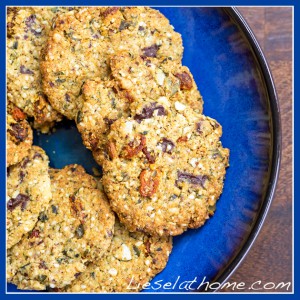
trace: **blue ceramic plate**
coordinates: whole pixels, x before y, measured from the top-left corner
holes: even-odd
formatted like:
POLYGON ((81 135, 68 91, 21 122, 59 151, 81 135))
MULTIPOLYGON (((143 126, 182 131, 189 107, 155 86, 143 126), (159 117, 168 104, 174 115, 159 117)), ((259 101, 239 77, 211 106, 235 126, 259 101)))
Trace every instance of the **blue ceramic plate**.
MULTIPOLYGON (((238 265, 246 254, 253 242, 262 224, 271 201, 278 174, 280 147, 280 129, 277 99, 269 70, 262 53, 253 35, 245 22, 235 9, 227 8, 158 8, 182 35, 185 49, 183 63, 189 67, 204 98, 204 114, 217 119, 223 126, 222 144, 230 149, 230 166, 227 172, 223 194, 218 202, 215 215, 199 230, 190 230, 184 234, 174 238, 174 246, 167 268, 152 280, 152 287, 156 291, 175 292, 185 291, 186 284, 179 284, 185 281, 198 280, 191 287, 197 289, 202 280, 213 282, 224 282, 238 265), (158 286, 171 281, 173 289, 164 289, 158 286)), ((34 143, 45 149, 50 158, 52 168, 61 168, 70 163, 82 164, 88 172, 92 174, 92 167, 97 167, 90 152, 84 148, 74 122, 66 121, 58 125, 56 133, 52 135, 35 135, 34 143)), ((8 291, 17 291, 14 285, 8 285, 8 291)), ((149 289, 144 291, 150 292, 154 290, 149 289)))

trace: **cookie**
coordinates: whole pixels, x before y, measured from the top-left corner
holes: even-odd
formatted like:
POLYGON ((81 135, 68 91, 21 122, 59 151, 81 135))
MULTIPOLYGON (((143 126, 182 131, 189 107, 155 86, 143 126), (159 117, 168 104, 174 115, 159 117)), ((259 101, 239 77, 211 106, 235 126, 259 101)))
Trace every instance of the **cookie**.
POLYGON ((6 163, 7 167, 16 164, 22 160, 23 158, 27 156, 32 145, 33 137, 33 133, 31 128, 29 124, 26 119, 26 114, 21 110, 15 106, 9 101, 7 106, 6 127, 6 133, 7 141, 6 145, 7 159, 6 163))
POLYGON ((19 163, 8 168, 7 181, 7 248, 10 248, 21 240, 22 236, 32 230, 38 220, 38 217, 41 212, 46 209, 51 198, 50 178, 48 172, 49 159, 43 150, 37 146, 33 146, 28 152, 28 155, 19 163))
POLYGON ((114 123, 108 136, 108 145, 110 160, 105 161, 103 165, 104 174, 103 184, 110 201, 112 208, 130 231, 143 231, 151 234, 166 235, 178 235, 190 228, 199 228, 212 215, 215 209, 216 202, 222 191, 225 174, 228 163, 229 150, 222 147, 220 140, 222 133, 222 128, 218 122, 208 117, 196 113, 187 106, 176 102, 168 104, 176 108, 168 108, 172 111, 177 110, 177 114, 168 114, 162 105, 148 107, 144 115, 138 117, 122 118, 114 123))
POLYGON ((45 44, 54 19, 60 14, 69 10, 69 8, 47 7, 16 7, 8 9, 7 26, 7 31, 8 35, 7 40, 7 98, 31 117, 34 117, 35 127, 42 130, 44 133, 48 131, 55 121, 60 121, 62 116, 53 109, 42 90, 40 68, 39 64, 40 60, 40 53, 45 44))
POLYGON ((106 135, 109 131, 111 124, 121 117, 125 117, 130 115, 130 110, 135 111, 137 115, 142 113, 139 108, 149 101, 158 102, 176 102, 178 99, 198 112, 202 113, 203 101, 191 74, 187 68, 169 60, 162 62, 155 58, 150 58, 144 59, 139 56, 135 57, 128 52, 121 51, 121 52, 110 57, 110 65, 112 72, 112 80, 103 81, 99 78, 94 80, 87 80, 83 86, 82 91, 84 102, 82 107, 77 114, 77 127, 83 138, 83 142, 88 149, 92 150, 95 160, 101 165, 107 157, 107 150, 104 146, 107 141, 106 135))
POLYGON ((58 172, 51 172, 51 182, 52 198, 48 209, 39 216, 39 220, 32 231, 25 236, 18 244, 14 246, 8 254, 7 276, 9 281, 17 285, 19 289, 51 290, 68 285, 86 269, 87 263, 99 259, 105 252, 109 246, 113 235, 115 219, 104 194, 96 188, 97 182, 89 175, 84 172, 83 168, 76 165, 71 165, 58 172))
POLYGON ((125 90, 127 93, 127 97, 131 100, 133 107, 141 102, 157 101, 161 97, 166 97, 171 102, 180 101, 186 105, 189 105, 196 113, 202 113, 203 107, 203 100, 191 73, 187 67, 180 64, 178 62, 167 59, 160 61, 157 58, 136 56, 132 53, 128 51, 123 51, 111 57, 110 62, 113 77, 118 83, 121 89, 125 90))
POLYGON ((97 183, 96 179, 92 176, 86 173, 85 169, 80 165, 74 164, 73 164, 65 166, 63 169, 55 169, 51 168, 49 169, 49 173, 51 181, 55 181, 56 185, 61 186, 63 186, 67 184, 67 188, 69 185, 73 190, 77 190, 81 187, 96 189, 97 187, 97 183))
POLYGON ((98 262, 94 262, 89 265, 86 271, 81 274, 65 291, 68 292, 136 292, 142 289, 142 285, 150 281, 153 277, 164 269, 167 263, 172 247, 172 237, 152 237, 142 233, 130 233, 125 226, 120 223, 116 219, 114 236, 111 245, 106 253, 98 262))
POLYGON ((82 9, 77 12, 65 14, 57 20, 54 30, 50 33, 41 64, 44 91, 54 108, 61 113, 71 119, 75 119, 82 104, 82 86, 86 80, 98 77, 105 81, 110 75, 109 56, 120 50, 129 50, 133 53, 145 57, 155 57, 160 60, 167 58, 181 62, 183 48, 180 34, 176 33, 166 18, 156 10, 146 7, 127 7, 123 8, 113 7, 103 7, 99 8, 91 7, 82 9))
POLYGON ((101 165, 106 157, 107 159, 107 152, 105 148, 107 141, 107 135, 112 124, 118 119, 123 116, 129 116, 129 101, 126 97, 126 95, 122 95, 122 91, 118 90, 113 80, 107 81, 105 82, 98 78, 99 79, 87 80, 82 88, 84 103, 76 118, 77 127, 82 137, 84 145, 89 149, 93 151, 93 154, 97 162, 101 165))

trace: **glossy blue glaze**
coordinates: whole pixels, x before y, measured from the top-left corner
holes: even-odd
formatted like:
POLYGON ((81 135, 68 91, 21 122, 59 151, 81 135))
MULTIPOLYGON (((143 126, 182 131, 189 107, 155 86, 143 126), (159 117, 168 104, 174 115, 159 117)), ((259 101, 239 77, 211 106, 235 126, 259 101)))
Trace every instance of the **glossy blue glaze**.
MULTIPOLYGON (((159 8, 170 20, 176 30, 182 34, 185 49, 183 63, 189 67, 204 98, 204 114, 217 119, 223 127, 223 134, 222 141, 224 146, 230 148, 230 165, 228 169, 223 193, 218 203, 215 215, 201 228, 197 230, 191 230, 180 236, 174 238, 174 247, 168 264, 165 270, 157 276, 152 282, 158 281, 175 283, 179 275, 179 281, 174 290, 163 290, 169 292, 185 291, 179 288, 179 283, 185 280, 192 280, 196 277, 199 285, 204 277, 209 281, 213 280, 219 273, 223 271, 230 259, 239 251, 244 240, 247 236, 256 217, 259 208, 263 202, 266 185, 269 179, 268 175, 271 146, 270 112, 263 79, 259 72, 258 64, 254 58, 247 41, 237 26, 222 9, 212 8, 159 8)), ((42 146, 50 157, 52 167, 61 168, 70 163, 81 163, 90 173, 93 166, 97 166, 94 162, 91 153, 83 147, 80 136, 73 122, 67 122, 59 126, 56 133, 52 135, 35 135, 35 144, 42 146)), ((17 291, 13 285, 8 285, 8 291, 17 291)), ((198 286, 194 283, 193 288, 198 286)))

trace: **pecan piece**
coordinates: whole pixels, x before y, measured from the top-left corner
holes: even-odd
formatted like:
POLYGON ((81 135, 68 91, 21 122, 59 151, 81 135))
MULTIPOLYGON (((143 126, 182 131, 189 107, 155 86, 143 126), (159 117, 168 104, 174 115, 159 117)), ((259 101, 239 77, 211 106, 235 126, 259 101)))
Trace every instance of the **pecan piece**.
POLYGON ((190 90, 193 86, 193 82, 191 77, 188 73, 184 71, 183 73, 179 73, 175 74, 175 78, 176 77, 179 79, 180 83, 180 89, 183 90, 190 90))
POLYGON ((71 213, 79 219, 82 225, 85 221, 85 219, 87 216, 84 212, 84 208, 82 204, 79 200, 76 199, 75 195, 71 195, 69 198, 69 199, 71 203, 71 213))
POLYGON ((125 153, 126 153, 124 157, 127 159, 129 159, 136 155, 141 151, 143 150, 143 149, 146 145, 146 137, 142 135, 140 137, 140 143, 137 147, 133 147, 133 146, 131 142, 125 149, 125 153))
POLYGON ((186 140, 188 140, 186 136, 181 136, 183 137, 179 137, 177 140, 177 143, 186 142, 188 141, 186 140))
POLYGON ((24 114, 22 110, 17 107, 14 107, 13 112, 12 110, 12 115, 14 119, 14 120, 19 121, 24 120, 26 118, 26 114, 25 113, 24 114))
POLYGON ((35 117, 35 121, 39 123, 43 123, 46 115, 47 114, 45 110, 47 110, 46 105, 47 99, 45 95, 41 93, 40 95, 39 93, 39 100, 34 103, 34 109, 35 117))
POLYGON ((153 170, 155 171, 149 170, 143 170, 140 175, 140 189, 139 189, 141 196, 146 197, 150 197, 154 195, 157 192, 158 188, 160 182, 161 172, 160 170, 153 170))
POLYGON ((108 152, 110 159, 113 159, 117 157, 117 153, 115 144, 113 143, 115 142, 109 141, 107 147, 108 152))

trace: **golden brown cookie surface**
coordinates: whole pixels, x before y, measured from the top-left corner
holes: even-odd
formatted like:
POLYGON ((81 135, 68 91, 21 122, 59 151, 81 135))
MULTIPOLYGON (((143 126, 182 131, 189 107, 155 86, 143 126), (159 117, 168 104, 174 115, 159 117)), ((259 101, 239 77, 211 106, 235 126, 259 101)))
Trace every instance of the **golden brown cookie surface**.
POLYGON ((44 90, 54 108, 71 119, 75 119, 78 111, 82 107, 81 89, 85 80, 99 77, 103 80, 110 76, 109 59, 110 55, 121 50, 129 50, 136 54, 161 59, 169 57, 175 61, 181 61, 183 48, 180 34, 176 33, 165 17, 156 10, 146 7, 128 7, 122 8, 112 7, 90 8, 82 8, 77 12, 71 12, 58 19, 54 30, 50 34, 41 65, 44 90))
POLYGON ((214 211, 216 202, 222 191, 225 174, 228 163, 229 150, 222 147, 220 140, 222 129, 219 123, 208 117, 195 113, 185 105, 174 102, 174 109, 168 107, 169 111, 177 111, 177 113, 169 113, 162 104, 151 103, 143 109, 143 115, 120 119, 113 124, 108 139, 110 150, 110 160, 105 161, 103 167, 104 173, 103 184, 113 209, 118 215, 121 221, 132 231, 140 230, 151 234, 168 235, 178 235, 190 228, 199 228, 214 211))
POLYGON ((77 165, 70 165, 59 171, 51 172, 51 183, 52 199, 47 210, 39 216, 39 220, 32 231, 28 234, 16 245, 9 251, 7 274, 8 280, 22 289, 34 289, 39 290, 61 288, 75 280, 79 273, 85 271, 87 263, 99 259, 105 252, 110 245, 113 234, 115 219, 105 196, 97 187, 96 181, 89 175, 84 172, 83 168, 77 165))
POLYGON ((151 237, 142 233, 131 233, 116 219, 114 235, 111 245, 105 255, 97 262, 92 263, 65 291, 68 292, 136 292, 142 289, 142 286, 149 281, 157 274, 165 268, 172 248, 172 239, 163 237, 151 237))
POLYGON ((38 220, 39 214, 46 209, 52 196, 50 184, 50 178, 48 173, 49 165, 49 160, 45 152, 40 148, 36 146, 32 146, 25 158, 17 164, 8 168, 7 185, 7 247, 8 249, 20 241, 23 235, 26 234, 32 230, 38 220))
POLYGON ((40 53, 46 42, 54 20, 60 14, 69 11, 69 8, 47 7, 17 7, 9 9, 8 14, 7 25, 8 29, 7 48, 7 93, 8 99, 25 112, 29 116, 34 117, 35 127, 45 131, 56 121, 60 121, 62 116, 53 109, 43 92, 41 85, 40 60, 40 53))
POLYGON ((105 147, 107 143, 107 135, 110 129, 110 126, 118 119, 123 116, 129 116, 129 106, 130 102, 126 97, 126 95, 122 95, 122 91, 119 90, 113 80, 109 81, 103 81, 98 78, 91 80, 87 80, 84 85, 82 90, 83 94, 84 102, 82 107, 79 111, 76 118, 77 127, 82 137, 84 145, 89 149, 92 150, 95 160, 101 165, 107 156, 107 150, 105 147))

